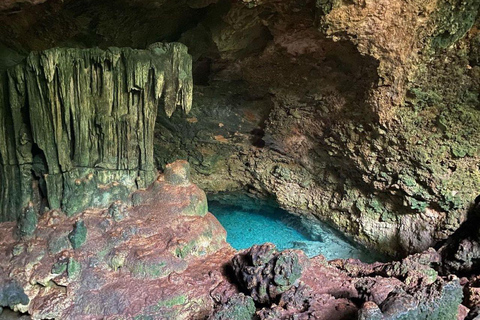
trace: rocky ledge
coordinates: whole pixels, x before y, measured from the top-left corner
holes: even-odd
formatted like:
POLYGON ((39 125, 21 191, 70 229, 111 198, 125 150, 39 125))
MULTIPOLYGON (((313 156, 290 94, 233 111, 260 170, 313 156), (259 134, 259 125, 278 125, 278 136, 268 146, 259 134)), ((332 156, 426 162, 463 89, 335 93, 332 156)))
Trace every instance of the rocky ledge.
POLYGON ((113 202, 109 208, 85 211, 74 217, 68 217, 58 210, 47 211, 36 221, 24 219, 18 224, 7 222, 0 224, 0 234, 4 235, 0 241, 0 307, 26 313, 34 319, 296 319, 466 319, 469 309, 462 305, 462 286, 475 293, 475 282, 468 282, 455 276, 441 277, 437 271, 443 263, 442 255, 433 249, 394 262, 366 264, 354 259, 326 261, 321 255, 309 260, 300 250, 277 251, 273 244, 263 244, 237 253, 226 242, 226 232, 212 214, 208 213, 206 194, 190 181, 188 162, 178 161, 167 166, 164 174, 160 175, 148 189, 134 192, 127 202, 113 202))
POLYGON ((117 319, 121 317, 140 319, 160 318, 179 319, 190 319, 193 315, 200 318, 209 314, 214 304, 209 293, 220 285, 233 289, 233 285, 226 281, 221 268, 235 252, 225 243, 226 231, 207 210, 207 200, 204 192, 188 180, 188 163, 178 162, 173 164, 146 190, 132 193, 131 203, 115 202, 105 210, 89 210, 70 218, 55 210, 49 211, 39 218, 35 232, 30 236, 21 233, 22 229, 9 222, 0 224, 0 234, 5 235, 0 241, 0 306, 29 313, 34 319, 117 319))

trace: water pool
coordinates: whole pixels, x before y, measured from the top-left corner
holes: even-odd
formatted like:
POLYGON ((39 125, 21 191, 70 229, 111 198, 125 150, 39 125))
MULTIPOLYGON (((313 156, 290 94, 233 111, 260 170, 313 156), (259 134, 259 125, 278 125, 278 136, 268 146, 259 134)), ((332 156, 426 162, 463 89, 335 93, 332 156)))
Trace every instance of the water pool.
POLYGON ((249 248, 253 245, 268 242, 275 244, 279 250, 290 249, 301 249, 310 257, 321 254, 329 260, 341 258, 341 259, 354 258, 359 259, 364 262, 372 262, 386 259, 382 256, 353 243, 336 231, 326 225, 316 222, 312 226, 307 224, 297 217, 284 210, 267 206, 261 206, 245 208, 226 204, 211 200, 209 204, 209 210, 220 222, 227 231, 227 241, 233 247, 238 250, 249 248))

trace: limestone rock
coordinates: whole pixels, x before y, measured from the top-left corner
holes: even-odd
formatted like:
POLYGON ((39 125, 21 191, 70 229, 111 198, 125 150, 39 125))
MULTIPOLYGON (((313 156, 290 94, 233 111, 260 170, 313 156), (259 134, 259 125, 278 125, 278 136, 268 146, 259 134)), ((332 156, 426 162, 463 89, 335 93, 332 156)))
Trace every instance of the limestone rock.
POLYGON ((250 296, 246 296, 242 293, 230 297, 226 303, 220 306, 218 310, 215 311, 213 316, 209 318, 212 320, 229 320, 233 319, 240 320, 251 320, 255 314, 256 309, 255 304, 253 300, 250 296))
POLYGON ((24 237, 31 236, 34 232, 36 228, 38 221, 38 219, 37 214, 32 205, 28 205, 24 210, 24 211, 23 215, 19 217, 17 225, 17 232, 20 237, 24 237))
POLYGON ((87 236, 87 229, 85 225, 84 221, 80 220, 75 223, 75 224, 74 228, 68 236, 74 250, 82 246, 86 240, 87 236))
MULTIPOLYGON (((226 232, 217 220, 209 213, 202 215, 190 215, 192 199, 204 197, 203 191, 194 185, 178 186, 167 183, 161 176, 147 189, 134 192, 141 201, 134 206, 123 206, 118 203, 112 204, 109 209, 89 209, 74 217, 68 217, 53 210, 43 213, 32 236, 19 239, 14 235, 15 226, 13 222, 0 223, 0 234, 4 235, 0 241, 0 306, 7 306, 28 313, 34 318, 81 319, 86 317, 111 318, 125 317, 187 319, 204 318, 212 312, 214 302, 209 294, 215 289, 231 292, 237 291, 223 273, 223 266, 233 255, 234 251, 226 242, 226 232), (113 208, 122 208, 123 219, 117 219, 108 212, 113 208), (24 247, 12 255, 13 248, 24 247), (2 285, 16 283, 15 287, 2 285), (13 297, 6 302, 3 297, 13 297)), ((252 311, 250 302, 246 308, 252 311)))
POLYGON ((267 303, 271 303, 277 299, 277 296, 291 288, 300 277, 302 272, 303 266, 301 261, 306 259, 302 251, 286 251, 279 253, 277 252, 275 246, 271 244, 254 246, 242 254, 237 255, 233 260, 233 268, 237 278, 242 286, 256 302, 262 304, 267 303))
POLYGON ((17 282, 13 281, 5 281, 0 284, 0 307, 9 307, 13 309, 17 305, 21 304, 22 305, 27 305, 29 302, 29 298, 25 293, 22 287, 17 282))
POLYGON ((379 307, 373 302, 366 302, 362 307, 359 312, 359 315, 358 320, 382 320, 383 316, 381 311, 379 307))
POLYGON ((190 166, 188 162, 184 160, 179 160, 167 165, 166 164, 164 175, 165 173, 165 181, 171 184, 176 185, 190 185, 190 166))
POLYGON ((108 210, 110 216, 117 222, 121 221, 122 220, 128 216, 128 214, 127 205, 122 201, 118 200, 118 201, 113 202, 110 206, 108 210))
MULTIPOLYGON (((433 249, 425 253, 411 256, 401 261, 382 263, 366 264, 354 259, 344 260, 334 260, 327 263, 322 256, 306 260, 300 255, 294 256, 295 251, 277 252, 271 243, 253 247, 237 254, 232 260, 231 266, 242 291, 253 299, 257 308, 256 317, 260 319, 342 319, 387 320, 413 319, 417 320, 438 319, 456 319, 462 299, 462 289, 457 277, 442 278, 428 265, 438 264, 438 254, 433 249), (283 287, 274 280, 278 270, 277 265, 286 270, 281 279, 289 279, 289 285, 283 287)), ((225 306, 228 298, 219 299, 225 306)), ((222 305, 217 310, 224 310, 222 305)))
POLYGON ((104 206, 116 199, 125 199, 134 189, 147 187, 155 179, 156 171, 153 161, 153 135, 157 110, 162 103, 168 117, 180 105, 186 113, 191 109, 192 99, 191 59, 185 46, 177 43, 152 45, 148 50, 137 50, 128 48, 90 49, 55 48, 40 52, 33 52, 20 64, 8 70, 7 85, 4 94, 5 99, 0 101, 0 168, 2 174, 0 220, 12 220, 40 192, 47 200, 49 209, 62 208, 66 213, 71 215, 90 207, 104 206), (38 189, 33 183, 38 180, 38 189))

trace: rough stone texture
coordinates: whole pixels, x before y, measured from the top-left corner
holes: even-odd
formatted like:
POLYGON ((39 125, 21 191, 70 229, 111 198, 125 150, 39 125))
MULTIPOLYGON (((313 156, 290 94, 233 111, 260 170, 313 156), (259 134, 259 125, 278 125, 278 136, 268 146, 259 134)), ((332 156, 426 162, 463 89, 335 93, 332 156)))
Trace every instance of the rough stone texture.
POLYGON ((439 250, 439 251, 442 256, 442 272, 446 274, 451 273, 463 276, 471 276, 476 274, 480 266, 480 199, 478 196, 475 202, 477 202, 470 212, 468 218, 444 244, 439 250))
MULTIPOLYGON (((358 319, 366 320, 409 319, 421 320, 425 319, 457 319, 462 293, 459 278, 443 279, 428 265, 440 260, 439 255, 433 250, 409 257, 401 261, 386 263, 365 264, 355 260, 335 260, 327 263, 322 255, 308 260, 301 251, 286 251, 279 253, 271 243, 253 247, 237 254, 232 261, 232 268, 242 291, 253 299, 257 306, 256 316, 260 319, 358 319), (289 279, 287 286, 282 279, 289 279)), ((239 310, 245 311, 246 298, 233 295, 229 301, 227 296, 219 300, 220 305, 214 313, 214 320, 216 315, 239 310)))
POLYGON ((19 217, 18 221, 17 230, 17 234, 21 237, 26 237, 31 236, 34 232, 36 228, 38 221, 37 213, 35 211, 33 207, 33 205, 29 205, 24 209, 24 213, 19 217))
POLYGON ((171 42, 179 33, 195 24, 198 19, 197 12, 202 13, 202 8, 208 5, 209 0, 190 0, 168 1, 146 0, 105 0, 100 2, 93 0, 7 0, 0 3, 0 32, 2 43, 22 53, 48 49, 54 47, 70 47, 85 48, 98 46, 104 48, 111 46, 123 47, 144 48, 150 44, 161 41, 171 42), (198 10, 191 8, 195 6, 198 10))
POLYGON ((236 294, 229 298, 225 304, 219 305, 218 309, 214 313, 214 315, 209 319, 226 320, 234 319, 239 320, 250 320, 254 317, 256 310, 255 304, 252 298, 243 294, 244 293, 236 294))
POLYGON ((378 67, 379 83, 374 86, 369 96, 369 103, 374 109, 380 120, 388 126, 388 122, 395 114, 396 108, 401 105, 405 97, 409 80, 424 59, 431 57, 432 51, 439 47, 445 48, 451 45, 465 35, 473 25, 480 5, 480 1, 462 1, 452 0, 444 1, 430 0, 426 1, 422 0, 406 2, 402 0, 396 1, 383 0, 379 1, 354 1, 348 4, 344 4, 339 1, 327 1, 331 6, 325 11, 325 3, 319 7, 326 15, 320 15, 321 25, 327 35, 337 41, 341 39, 352 41, 356 46, 360 53, 371 56, 380 62, 378 67))
POLYGON ((81 220, 77 220, 75 223, 74 229, 72 231, 69 235, 69 239, 72 245, 72 249, 76 249, 83 245, 87 237, 87 229, 85 226, 84 222, 81 220))
POLYGON ((254 301, 260 304, 270 304, 274 301, 284 292, 289 290, 300 277, 303 269, 301 258, 305 261, 305 256, 303 252, 285 251, 281 253, 277 253, 273 244, 267 244, 262 246, 254 246, 242 254, 237 255, 233 260, 233 267, 236 277, 243 289, 247 291, 254 301))
POLYGON ((188 162, 184 160, 180 160, 173 163, 166 165, 164 173, 166 182, 175 185, 183 185, 187 186, 191 183, 190 178, 190 166, 188 162))
MULTIPOLYGON (((354 259, 326 261, 321 255, 309 260, 301 250, 278 251, 272 244, 259 245, 237 253, 225 242, 226 232, 210 213, 205 214, 206 202, 203 191, 194 184, 171 184, 162 174, 146 190, 133 192, 130 206, 122 205, 122 220, 115 219, 111 208, 86 210, 75 217, 67 217, 57 210, 46 211, 38 221, 36 230, 29 237, 17 238, 15 222, 0 223, 0 233, 5 236, 0 239, 0 306, 27 313, 34 319, 55 318, 67 319, 90 318, 116 319, 123 317, 138 319, 250 319, 254 316, 259 319, 357 319, 374 320, 413 319, 464 320, 464 308, 459 307, 462 297, 462 289, 457 277, 441 278, 433 268, 441 265, 443 257, 433 249, 395 262, 366 264, 354 259), (81 246, 74 244, 78 240, 81 246)), ((470 305, 478 302, 475 293, 475 283, 471 282, 467 301, 470 305)), ((179 161, 169 167, 185 169, 185 161, 179 161)))
POLYGON ((192 179, 208 192, 242 190, 257 195, 274 195, 283 207, 311 219, 324 220, 364 244, 398 256, 425 250, 431 245, 448 237, 466 217, 466 210, 480 188, 480 177, 477 165, 480 147, 478 96, 479 86, 479 38, 477 17, 479 1, 436 0, 350 1, 322 0, 281 1, 277 0, 247 1, 216 1, 210 0, 163 2, 144 0, 111 2, 82 0, 57 2, 52 0, 40 5, 20 7, 13 15, 0 15, 0 31, 7 49, 21 52, 67 44, 75 46, 109 45, 142 47, 159 40, 179 40, 187 45, 194 59, 193 71, 197 85, 195 100, 197 112, 188 116, 174 114, 172 119, 158 117, 155 133, 155 157, 158 168, 177 159, 187 159, 193 167, 192 179))
POLYGON ((443 244, 439 250, 441 257, 441 263, 438 268, 441 273, 446 274, 455 274, 461 277, 461 283, 463 287, 464 297, 463 305, 465 306, 463 313, 467 314, 466 319, 474 319, 480 315, 480 283, 478 274, 480 257, 480 197, 477 197, 475 205, 469 213, 469 217, 451 237, 443 244))
POLYGON ((203 194, 202 190, 192 184, 187 187, 168 184, 161 177, 145 191, 137 191, 134 196, 142 199, 139 204, 127 208, 128 214, 120 221, 116 221, 110 214, 108 209, 84 211, 75 218, 66 217, 55 210, 48 211, 40 218, 35 232, 29 239, 15 240, 15 224, 10 222, 0 223, 0 306, 29 313, 34 319, 56 318, 61 319, 97 318, 112 319, 126 316, 137 319, 165 318, 174 319, 193 319, 208 316, 213 308, 213 301, 209 293, 215 289, 235 293, 235 287, 227 281, 221 266, 230 260, 234 252, 225 242, 226 232, 212 215, 201 212, 192 216, 190 205, 193 194, 203 194), (88 231, 83 245, 74 249, 68 246, 51 252, 50 247, 56 247, 62 237, 69 233, 76 219, 82 219, 88 231))
POLYGON ((447 238, 465 219, 468 208, 480 188, 478 163, 480 115, 478 107, 478 30, 472 19, 478 11, 478 1, 462 2, 458 1, 371 1, 335 2, 324 16, 315 16, 312 2, 250 1, 245 8, 238 3, 220 8, 220 4, 195 28, 183 34, 181 40, 190 46, 198 67, 209 60, 208 87, 197 87, 195 114, 159 120, 156 157, 160 166, 178 156, 188 159, 193 166, 192 179, 209 192, 243 190, 256 195, 273 195, 282 207, 311 219, 324 220, 366 245, 397 256, 425 250, 432 245, 447 238), (172 158, 160 153, 162 148, 182 150, 173 153, 172 158), (214 15, 220 15, 222 23, 213 23, 214 15), (321 22, 321 31, 315 25, 316 20, 321 22), (223 34, 223 38, 208 35, 223 34))
POLYGON ((104 51, 99 49, 55 49, 31 53, 24 62, 8 70, 7 80, 3 84, 3 99, 0 106, 0 165, 1 177, 0 220, 10 220, 16 218, 22 209, 39 198, 46 198, 44 205, 52 209, 60 208, 70 215, 91 207, 107 205, 113 199, 124 198, 136 188, 144 188, 152 182, 156 174, 156 169, 153 163, 153 142, 155 121, 159 105, 163 103, 166 115, 170 116, 178 105, 186 112, 190 111, 192 98, 191 59, 185 46, 177 43, 151 45, 148 50, 110 48, 104 51))
POLYGON ((20 8, 24 5, 32 4, 33 5, 40 4, 45 2, 48 0, 24 0, 20 1, 16 0, 4 0, 0 5, 0 12, 14 12, 20 8))

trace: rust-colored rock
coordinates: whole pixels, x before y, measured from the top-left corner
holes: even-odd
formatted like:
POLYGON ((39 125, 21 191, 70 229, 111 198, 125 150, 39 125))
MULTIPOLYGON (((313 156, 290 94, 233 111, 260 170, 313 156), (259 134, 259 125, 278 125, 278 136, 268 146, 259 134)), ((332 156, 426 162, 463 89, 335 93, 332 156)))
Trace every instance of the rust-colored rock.
MULTIPOLYGON (((414 319, 454 319, 465 313, 459 307, 461 300, 461 289, 458 278, 442 279, 430 268, 428 258, 434 256, 433 249, 426 253, 413 256, 397 262, 386 263, 364 264, 357 260, 335 260, 327 263, 322 256, 306 259, 302 252, 289 250, 279 253, 271 243, 259 246, 254 246, 238 254, 233 258, 232 267, 241 290, 250 296, 261 308, 256 314, 259 319, 290 319, 294 316, 298 319, 350 319, 373 320, 414 319)), ((240 302, 234 306, 230 300, 230 312, 238 311, 240 302)), ((225 303, 222 308, 216 310, 225 313, 225 303)), ((219 301, 229 301, 225 298, 219 301)))
MULTIPOLYGON (((440 262, 440 256, 432 249, 397 262, 366 264, 354 259, 327 262, 322 255, 309 260, 302 251, 295 250, 277 251, 273 244, 259 245, 237 253, 225 242, 226 232, 212 214, 204 212, 206 205, 203 191, 193 184, 171 184, 161 175, 148 189, 132 194, 132 205, 116 202, 106 209, 88 210, 75 217, 67 217, 58 211, 52 210, 40 217, 34 233, 29 237, 17 238, 15 223, 0 223, 0 233, 5 236, 0 239, 0 306, 28 313, 35 319, 53 318, 62 319, 116 319, 120 318, 183 319, 251 319, 252 315, 260 319, 332 319, 393 320, 404 314, 411 315, 411 320, 439 316, 462 318, 467 309, 460 307, 461 289, 457 278, 440 278, 430 265, 440 262)), ((477 304, 480 296, 472 283, 470 287, 470 304, 477 304)), ((170 166, 183 172, 185 163, 180 162, 170 166)))

